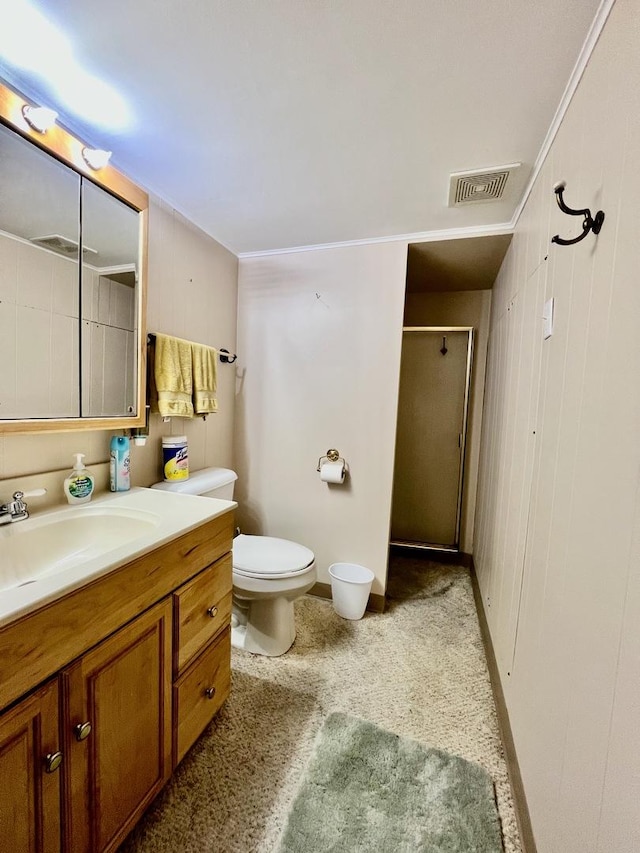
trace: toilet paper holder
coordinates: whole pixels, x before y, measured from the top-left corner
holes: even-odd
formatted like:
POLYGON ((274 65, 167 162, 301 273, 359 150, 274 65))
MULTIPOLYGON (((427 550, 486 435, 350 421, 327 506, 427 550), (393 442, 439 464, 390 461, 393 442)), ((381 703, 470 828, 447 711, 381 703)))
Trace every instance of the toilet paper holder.
POLYGON ((344 468, 346 469, 346 463, 344 459, 340 455, 338 449, 329 449, 325 455, 319 458, 317 468, 317 472, 321 472, 321 467, 324 460, 328 460, 332 462, 336 462, 341 461, 344 468))

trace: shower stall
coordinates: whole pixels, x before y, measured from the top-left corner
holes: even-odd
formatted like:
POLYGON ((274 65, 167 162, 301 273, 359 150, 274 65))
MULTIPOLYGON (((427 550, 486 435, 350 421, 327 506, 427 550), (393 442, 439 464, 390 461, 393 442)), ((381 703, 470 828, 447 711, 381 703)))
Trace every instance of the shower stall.
POLYGON ((396 444, 391 532, 391 544, 448 551, 459 550, 466 439, 473 350, 473 327, 431 326, 408 326, 403 328, 403 337, 396 444))

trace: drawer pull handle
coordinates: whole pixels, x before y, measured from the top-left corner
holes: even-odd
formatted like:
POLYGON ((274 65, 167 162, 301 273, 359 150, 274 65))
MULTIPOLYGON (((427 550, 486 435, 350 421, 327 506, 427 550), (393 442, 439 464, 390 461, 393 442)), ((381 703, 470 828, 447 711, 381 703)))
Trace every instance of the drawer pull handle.
POLYGON ((59 751, 54 752, 46 755, 44 760, 45 764, 45 773, 52 773, 56 771, 60 766, 63 760, 63 754, 59 751))
POLYGON ((92 728, 91 724, 88 720, 87 722, 77 724, 74 728, 74 733, 77 741, 83 741, 90 735, 92 728))
POLYGON ((206 689, 205 690, 205 694, 208 699, 213 699, 215 695, 216 691, 216 687, 210 687, 206 689))
POLYGON ((208 608, 207 612, 210 617, 213 618, 217 615, 219 609, 215 606, 211 606, 213 607, 208 608))

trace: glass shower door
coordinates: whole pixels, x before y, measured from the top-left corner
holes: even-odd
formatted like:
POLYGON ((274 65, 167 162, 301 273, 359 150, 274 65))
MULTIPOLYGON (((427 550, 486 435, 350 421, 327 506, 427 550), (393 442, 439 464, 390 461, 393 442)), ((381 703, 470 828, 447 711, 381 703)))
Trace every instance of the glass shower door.
POLYGON ((459 543, 462 482, 472 347, 472 329, 461 329, 434 327, 406 327, 403 336, 396 447, 391 535, 392 543, 442 547, 455 550, 459 543))

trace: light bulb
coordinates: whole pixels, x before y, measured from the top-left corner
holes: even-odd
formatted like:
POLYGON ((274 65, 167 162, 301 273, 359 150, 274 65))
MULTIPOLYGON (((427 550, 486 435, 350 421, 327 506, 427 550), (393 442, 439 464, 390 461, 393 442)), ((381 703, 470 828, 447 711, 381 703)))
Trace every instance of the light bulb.
POLYGON ((105 167, 108 163, 112 155, 111 151, 99 149, 92 149, 84 146, 82 150, 82 155, 85 161, 90 168, 96 171, 105 167))
POLYGON ((54 125, 58 115, 56 111, 46 107, 37 107, 28 105, 24 105, 22 109, 23 116, 28 125, 33 129, 40 133, 44 133, 54 125))

